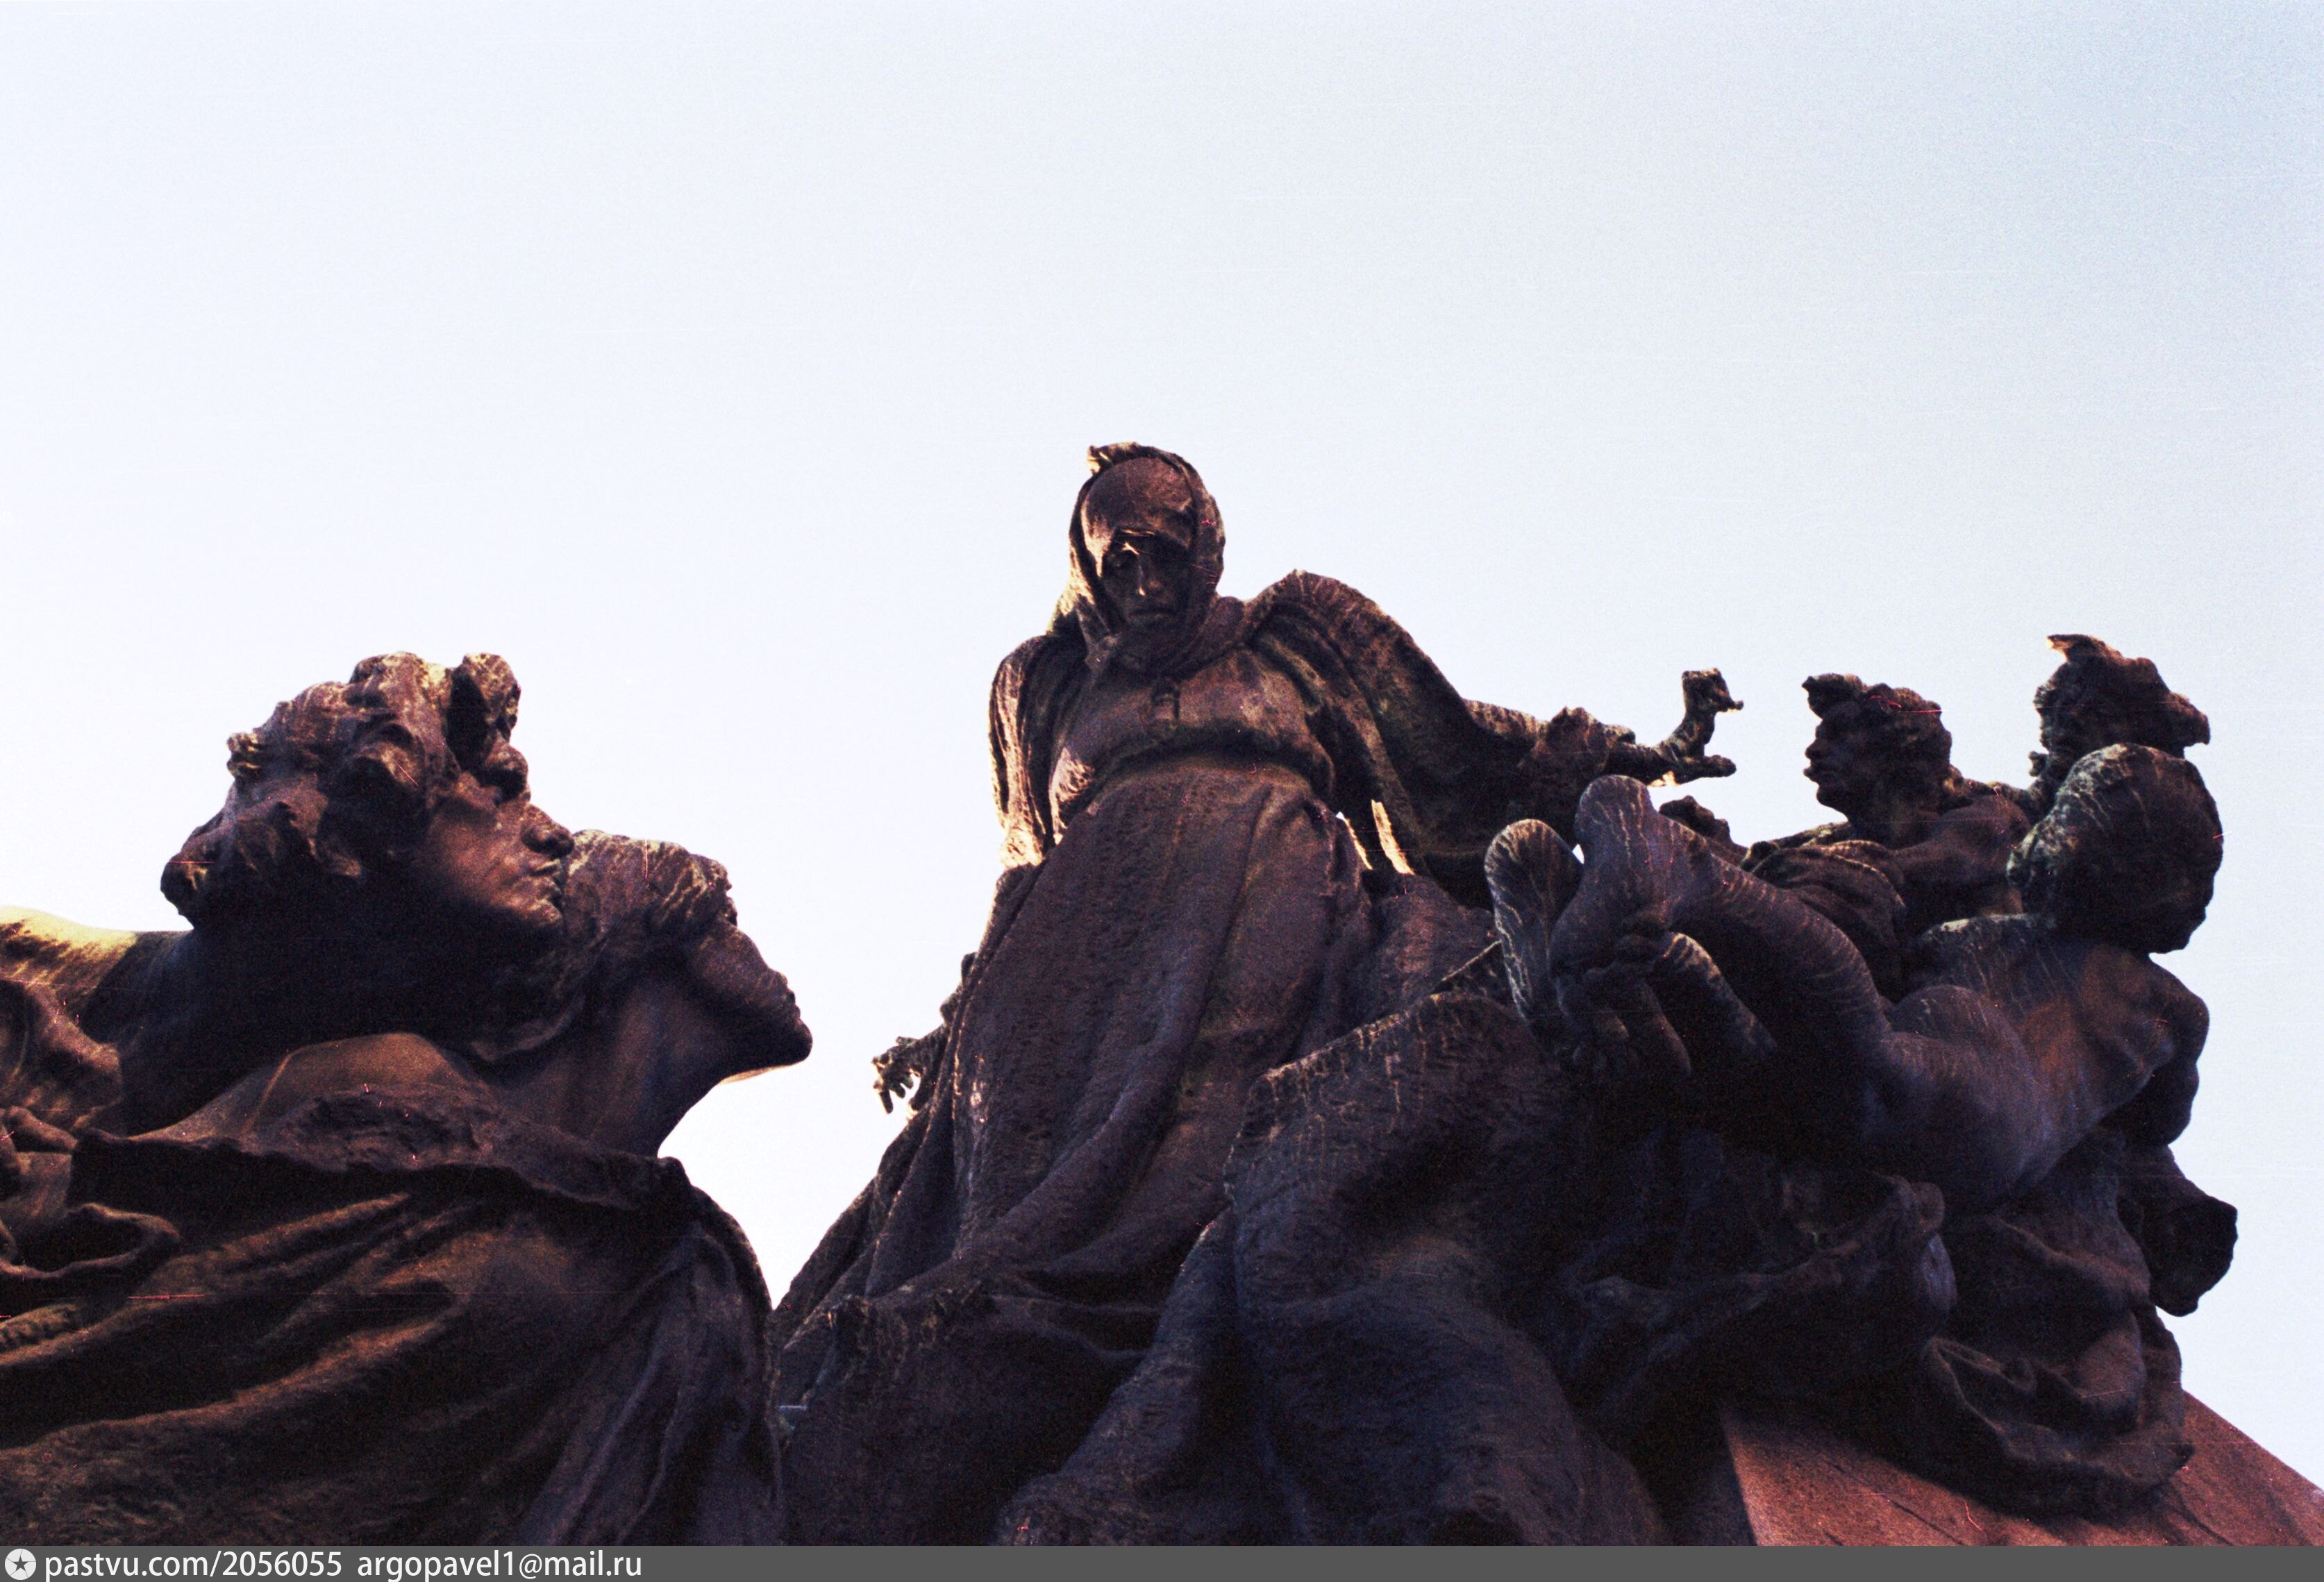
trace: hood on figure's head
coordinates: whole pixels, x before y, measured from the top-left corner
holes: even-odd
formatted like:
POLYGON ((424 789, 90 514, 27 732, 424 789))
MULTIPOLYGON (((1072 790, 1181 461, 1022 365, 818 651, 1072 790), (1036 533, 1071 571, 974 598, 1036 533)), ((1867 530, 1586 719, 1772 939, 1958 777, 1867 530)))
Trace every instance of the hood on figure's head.
POLYGON ((1093 672, 1115 662, 1137 673, 1164 675, 1206 656, 1220 628, 1231 629, 1240 618, 1240 602, 1217 598, 1216 589, 1223 569, 1223 529, 1218 507, 1194 468, 1176 454, 1132 442, 1091 446, 1088 455, 1092 476, 1076 495, 1070 523, 1068 581, 1053 621, 1053 629, 1071 623, 1079 630, 1093 672), (1132 634, 1116 620, 1100 591, 1098 561, 1086 538, 1084 518, 1093 490, 1111 468, 1138 460, 1158 462, 1176 471, 1191 494, 1190 541, 1185 544, 1192 577, 1185 603, 1167 631, 1131 643, 1132 634))

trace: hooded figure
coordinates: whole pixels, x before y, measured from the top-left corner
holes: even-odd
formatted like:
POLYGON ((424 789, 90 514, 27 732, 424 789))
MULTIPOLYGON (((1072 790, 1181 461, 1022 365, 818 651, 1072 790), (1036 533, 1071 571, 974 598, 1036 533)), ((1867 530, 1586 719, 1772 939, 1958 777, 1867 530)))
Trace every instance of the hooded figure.
POLYGON ((1687 778, 1728 768, 1699 755, 1705 730, 1650 748, 1576 710, 1547 722, 1464 701, 1402 629, 1351 588, 1296 572, 1248 602, 1216 594, 1224 548, 1218 509, 1191 465, 1165 451, 1118 445, 1096 449, 1069 528, 1068 585, 1049 628, 1003 661, 991 689, 990 727, 1005 869, 986 934, 937 1032, 890 1053, 883 1086, 918 1085, 913 1115, 870 1184, 798 1275, 776 1318, 791 1536, 802 1541, 982 1541, 1014 1490, 1064 1463, 1151 1342, 1158 1311, 1191 1246, 1224 1206, 1226 1162, 1256 1079, 1409 1003, 1487 943, 1483 854, 1496 831, 1523 816, 1569 828, 1580 790, 1600 773, 1687 778))

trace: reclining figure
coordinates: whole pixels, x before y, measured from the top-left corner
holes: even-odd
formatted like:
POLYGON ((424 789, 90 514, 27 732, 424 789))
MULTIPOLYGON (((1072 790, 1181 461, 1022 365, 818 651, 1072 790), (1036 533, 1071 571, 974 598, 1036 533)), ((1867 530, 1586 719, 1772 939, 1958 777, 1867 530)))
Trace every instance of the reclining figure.
POLYGON ((2148 748, 2115 746, 2087 757, 2061 784, 2051 811, 2018 849, 2009 869, 2030 910, 1948 924, 1923 937, 1914 952, 1911 991, 1893 1004, 1880 995, 1858 949, 1816 910, 1720 857, 1694 832, 1658 814, 1641 786, 1600 780, 1585 794, 1578 821, 1582 878, 1552 934, 1546 973, 1562 1018, 1585 1045, 1647 1045, 1663 1068, 1711 1090, 1789 1145, 1940 1185, 1955 1211, 1981 1209, 2018 1197, 2165 1071, 2192 1070, 2209 1023, 2202 1003, 2148 955, 2183 947, 2202 918, 2220 857, 2217 811, 2192 765, 2148 748))
MULTIPOLYGON (((2160 1485, 2187 1458, 2176 1347, 2153 1310, 2186 1312, 2225 1272, 2233 1246, 2234 1211, 2186 1183, 2167 1149, 2188 1120, 2208 1019, 2202 1002, 2150 957, 2183 947, 2203 917, 2221 854, 2218 812, 2191 764, 2155 747, 2115 744, 2084 757, 2056 785, 2045 814, 2012 855, 2007 873, 2025 911, 1950 922, 1920 935, 1904 961, 1905 993, 1891 1002, 1856 945, 1813 906, 1748 873, 1692 830, 1657 813, 1642 789, 1600 780, 1584 796, 1576 825, 1584 861, 1552 929, 1517 927, 1519 1008, 1583 1052, 1585 1063, 1657 1091, 1672 1108, 1750 1148, 1932 1184, 1942 1195, 1941 1258, 1926 1288, 1943 1322, 1904 1366, 1834 1383, 1830 1403, 1899 1458, 2001 1505, 2037 1513, 2106 1513, 2160 1485)), ((1513 891, 1510 906, 1537 920, 1541 910, 1513 891)), ((1510 832, 1502 865, 1510 861, 1526 832, 1510 832)))
MULTIPOLYGON (((2149 957, 2183 943, 2201 916, 2219 854, 2218 817, 2193 767, 2150 743, 2086 755, 2014 851, 2015 889, 1897 949, 1893 1001, 1849 936, 1803 897, 1745 872, 1741 852, 1698 807, 1657 814, 1642 786, 1601 778, 1581 801, 1582 861, 1548 823, 1511 824, 1486 856, 1498 943, 1416 1001, 1259 1079, 1226 1171, 1227 1205, 1182 1265, 1148 1354, 1065 1465, 1015 1498, 995 1530, 1007 1541, 1662 1541, 1727 1398, 1803 1403, 1909 1467, 2012 1511, 2098 1517, 2134 1503, 2168 1479, 2188 1455, 2176 1348, 2154 1310, 2185 1312, 2226 1269, 2234 1213, 2184 1182, 2167 1147, 2185 1122, 2206 1022, 2200 1002, 2149 957)), ((1864 862, 1868 894, 1903 909, 1880 864, 1864 862)), ((2014 795, 1979 796, 2024 822, 2014 795)))

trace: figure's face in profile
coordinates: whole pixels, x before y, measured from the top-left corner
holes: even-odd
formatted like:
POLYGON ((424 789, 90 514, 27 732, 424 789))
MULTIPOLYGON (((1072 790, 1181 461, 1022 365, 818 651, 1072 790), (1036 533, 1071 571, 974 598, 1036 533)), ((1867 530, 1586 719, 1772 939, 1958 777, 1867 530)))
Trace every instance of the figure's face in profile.
POLYGON ((1817 786, 1817 801, 1846 815, 1870 804, 1878 789, 1881 766, 1869 734, 1855 727, 1843 712, 1821 721, 1806 753, 1807 765, 1803 772, 1817 786))
POLYGON ((521 759, 504 746, 481 776, 463 773, 438 810, 416 851, 408 875, 424 904, 450 929, 475 928, 496 936, 528 935, 556 928, 561 919, 563 858, 573 849, 570 833, 531 803, 521 759))
POLYGON ((715 1072, 719 1079, 794 1063, 807 1057, 813 1041, 785 978, 769 967, 754 943, 738 928, 727 924, 715 929, 694 948, 687 963, 687 983, 696 996, 719 1007, 749 1007, 747 1016, 727 1016, 734 1048, 715 1072))
POLYGON ((1192 595, 1192 553, 1195 505, 1192 491, 1177 470, 1165 463, 1141 458, 1109 469, 1093 487, 1084 507, 1084 538, 1098 566, 1100 591, 1116 619, 1132 631, 1167 629, 1176 622, 1192 595))

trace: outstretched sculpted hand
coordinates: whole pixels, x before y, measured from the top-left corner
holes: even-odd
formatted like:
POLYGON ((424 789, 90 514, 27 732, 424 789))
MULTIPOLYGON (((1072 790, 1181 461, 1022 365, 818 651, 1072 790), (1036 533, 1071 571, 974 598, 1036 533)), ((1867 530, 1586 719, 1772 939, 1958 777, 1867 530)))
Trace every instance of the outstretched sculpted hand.
POLYGON ((1650 747, 1628 741, 1618 745, 1608 759, 1606 770, 1653 784, 1666 778, 1682 784, 1699 778, 1729 777, 1737 771, 1731 759, 1705 753, 1720 713, 1740 710, 1743 704, 1733 698, 1720 670, 1686 671, 1683 676, 1683 714, 1681 723, 1660 742, 1650 747))

